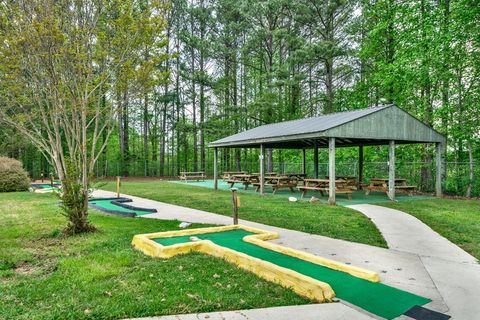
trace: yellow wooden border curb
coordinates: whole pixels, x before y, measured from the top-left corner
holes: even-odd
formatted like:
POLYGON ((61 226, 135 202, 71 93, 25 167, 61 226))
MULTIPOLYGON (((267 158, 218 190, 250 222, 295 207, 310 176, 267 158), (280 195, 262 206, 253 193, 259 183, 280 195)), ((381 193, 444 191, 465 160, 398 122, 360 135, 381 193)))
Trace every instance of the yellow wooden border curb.
POLYGON ((42 193, 40 194, 46 193, 50 193, 56 191, 53 188, 49 187, 48 188, 40 189, 38 189, 34 190, 34 193, 42 193))
POLYGON ((181 243, 168 246, 164 246, 150 239, 195 235, 241 229, 255 234, 244 237, 244 241, 257 245, 261 247, 340 271, 346 272, 354 276, 371 281, 378 282, 380 277, 377 273, 357 267, 352 266, 297 250, 264 241, 279 238, 278 233, 240 225, 233 225, 229 226, 213 227, 135 235, 131 244, 137 249, 148 255, 153 257, 168 258, 193 251, 197 251, 221 258, 241 268, 254 273, 262 278, 292 289, 298 294, 319 302, 331 301, 336 295, 329 284, 304 275, 297 272, 225 247, 219 246, 209 240, 181 243))

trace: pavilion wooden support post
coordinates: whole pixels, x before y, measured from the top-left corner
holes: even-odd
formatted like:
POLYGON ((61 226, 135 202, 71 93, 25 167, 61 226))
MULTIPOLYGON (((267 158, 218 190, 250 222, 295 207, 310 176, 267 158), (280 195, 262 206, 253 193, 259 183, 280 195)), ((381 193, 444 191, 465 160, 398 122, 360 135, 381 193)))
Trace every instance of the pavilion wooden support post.
POLYGON ((442 197, 443 192, 442 191, 442 186, 443 166, 443 143, 436 143, 436 186, 435 184, 436 192, 436 196, 438 197, 442 197))
POLYGON ((390 199, 390 200, 394 201, 395 199, 395 141, 391 140, 390 142, 389 140, 389 166, 388 191, 388 195, 390 199))
POLYGON ((214 149, 214 189, 217 190, 218 188, 218 149, 216 146, 214 149))
POLYGON ((335 182, 336 178, 335 169, 335 139, 334 137, 330 137, 328 141, 329 141, 329 196, 328 203, 331 205, 335 205, 336 201, 335 196, 335 187, 336 189, 335 182))
POLYGON ((317 180, 319 175, 318 168, 318 146, 316 141, 314 144, 314 176, 317 180))
POLYGON ((264 146, 262 143, 260 146, 260 153, 259 157, 260 161, 260 177, 259 181, 260 185, 260 194, 263 195, 264 195, 264 157, 264 146))
POLYGON ((302 174, 306 175, 306 151, 304 147, 302 150, 302 174))
POLYGON ((360 189, 361 191, 363 183, 364 165, 364 150, 362 145, 359 146, 358 159, 358 165, 359 163, 358 172, 358 183, 357 187, 359 191, 360 189))

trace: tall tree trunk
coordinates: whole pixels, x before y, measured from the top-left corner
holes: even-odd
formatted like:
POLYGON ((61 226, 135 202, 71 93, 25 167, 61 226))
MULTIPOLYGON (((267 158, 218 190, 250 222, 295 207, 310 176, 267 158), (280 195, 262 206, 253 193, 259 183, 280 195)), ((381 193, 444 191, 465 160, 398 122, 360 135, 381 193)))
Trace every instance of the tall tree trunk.
MULTIPOLYGON (((165 173, 165 161, 166 145, 165 147, 166 139, 167 113, 169 98, 168 99, 169 91, 169 80, 171 80, 167 78, 163 86, 163 94, 164 98, 162 111, 161 118, 161 128, 160 132, 161 140, 159 154, 159 175, 164 177, 165 173)), ((170 42, 171 26, 172 24, 170 20, 167 30, 167 43, 165 47, 166 51, 166 55, 169 56, 170 52, 170 42)), ((169 59, 165 60, 165 71, 169 73, 170 69, 169 59)), ((179 55, 177 55, 176 60, 176 71, 178 75, 179 69, 179 55)), ((177 37, 176 44, 178 53, 178 43, 179 41, 177 37)), ((178 83, 176 83, 176 90, 178 90, 178 83)), ((169 19, 172 20, 172 15, 169 15, 169 19)))
POLYGON ((326 97, 326 101, 324 111, 325 114, 331 113, 334 111, 333 104, 334 95, 333 90, 334 90, 333 79, 333 59, 329 58, 328 60, 327 58, 324 64, 325 70, 326 97))
MULTIPOLYGON (((422 67, 421 88, 422 102, 424 114, 424 122, 433 127, 433 109, 431 95, 430 64, 429 66, 429 53, 430 49, 427 35, 425 22, 427 18, 427 10, 425 6, 425 0, 422 0, 420 5, 421 7, 421 14, 420 25, 422 36, 421 42, 423 50, 422 67)), ((421 171, 421 185, 424 185, 425 190, 429 190, 433 187, 432 182, 433 181, 432 166, 433 158, 429 143, 423 147, 423 156, 422 156, 424 164, 421 171)))
POLYGON ((164 176, 165 174, 165 163, 166 145, 167 125, 167 105, 165 102, 162 109, 161 122, 162 122, 161 127, 161 132, 160 163, 160 176, 164 176))
POLYGON ((128 130, 129 126, 128 107, 128 101, 127 99, 128 95, 126 87, 121 93, 120 89, 117 93, 117 101, 119 104, 118 112, 119 120, 119 124, 120 154, 120 173, 124 176, 129 176, 129 135, 128 130))
POLYGON ((200 49, 200 73, 201 77, 200 86, 200 161, 201 171, 205 171, 205 132, 204 128, 205 106, 205 83, 207 75, 205 69, 205 52, 204 48, 205 44, 205 37, 206 29, 204 0, 200 0, 200 7, 202 10, 202 16, 200 20, 200 38, 201 42, 200 49))
POLYGON ((449 39, 450 25, 450 0, 441 0, 441 4, 443 5, 443 10, 444 12, 442 26, 442 33, 444 38, 443 43, 443 53, 442 74, 442 110, 441 115, 442 127, 446 131, 444 131, 448 136, 448 131, 449 125, 448 116, 450 93, 450 76, 449 71, 451 62, 450 61, 450 43, 449 39))
MULTIPOLYGON (((238 105, 238 97, 237 70, 238 66, 237 59, 237 47, 235 46, 232 56, 233 60, 232 65, 232 78, 233 100, 233 105, 235 112, 235 128, 236 132, 240 132, 240 124, 241 114, 240 116, 241 111, 238 105)), ((241 149, 235 147, 235 154, 236 170, 239 171, 241 170, 241 149)))
MULTIPOLYGON (((191 66, 192 84, 191 95, 193 120, 193 171, 198 171, 198 161, 197 134, 197 120, 196 99, 196 95, 195 72, 195 51, 192 43, 191 52, 191 66)), ((192 37, 194 34, 194 26, 193 15, 191 15, 191 31, 192 37)))
POLYGON ((149 106, 148 98, 148 94, 144 95, 143 117, 143 134, 144 156, 144 175, 147 176, 149 175, 149 143, 148 139, 149 123, 149 115, 148 104, 149 106))
MULTIPOLYGON (((387 24, 386 47, 386 64, 391 66, 394 62, 395 48, 395 35, 394 37, 395 27, 394 23, 395 19, 395 11, 394 13, 395 0, 388 0, 387 9, 388 20, 387 24)), ((394 81, 390 78, 387 83, 387 93, 386 98, 388 103, 395 103, 394 81)))

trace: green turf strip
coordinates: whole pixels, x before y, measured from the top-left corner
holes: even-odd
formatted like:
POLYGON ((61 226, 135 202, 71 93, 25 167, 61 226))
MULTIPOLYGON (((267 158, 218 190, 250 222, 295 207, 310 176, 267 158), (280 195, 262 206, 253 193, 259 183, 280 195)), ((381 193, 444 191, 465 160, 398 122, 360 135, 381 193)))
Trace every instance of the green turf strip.
POLYGON ((150 214, 153 212, 142 211, 125 208, 121 206, 116 205, 111 202, 114 200, 94 200, 88 202, 92 204, 105 209, 128 213, 136 213, 136 215, 141 216, 146 214, 150 214))
MULTIPOLYGON (((47 183, 43 184, 34 184, 35 189, 36 188, 43 189, 51 189, 52 187, 52 185, 50 184, 46 184, 47 183)), ((53 190, 54 189, 58 189, 57 184, 54 184, 53 190)))
MULTIPOLYGON (((415 305, 422 305, 432 301, 426 298, 379 283, 372 282, 352 276, 344 272, 338 271, 297 258, 266 249, 243 241, 243 237, 253 233, 242 230, 233 230, 220 232, 196 235, 199 239, 210 240, 217 244, 275 264, 292 270, 327 283, 332 287, 335 292, 337 297, 353 304, 379 316, 389 319, 395 318, 401 315, 415 305)), ((191 241, 188 236, 178 236, 180 237, 159 238, 153 240, 165 246, 191 241)))
MULTIPOLYGON (((350 205, 359 204, 380 203, 389 201, 389 199, 384 192, 372 192, 367 196, 365 195, 365 191, 352 191, 352 200, 349 200, 345 194, 336 194, 336 201, 337 205, 345 206, 350 205)), ((425 195, 416 195, 410 196, 404 193, 398 192, 396 194, 396 200, 400 202, 406 201, 421 200, 435 199, 434 197, 425 195)), ((214 180, 207 180, 203 181, 190 181, 186 183, 182 181, 172 181, 172 183, 202 187, 213 189, 214 187, 214 180)), ((294 188, 295 192, 293 194, 287 187, 277 190, 274 196, 278 198, 287 198, 292 196, 300 198, 301 194, 296 188, 294 188)), ((306 195, 303 201, 308 201, 313 195, 326 203, 328 200, 328 192, 322 195, 317 191, 309 191, 306 195)), ((249 186, 246 191, 241 183, 236 183, 235 186, 239 192, 259 195, 259 193, 255 191, 255 187, 249 186)), ((230 190, 230 185, 226 181, 218 180, 218 189, 223 190, 230 190)), ((271 187, 265 186, 265 194, 268 195, 273 196, 271 187)))
POLYGON ((51 188, 51 184, 36 184, 35 186, 39 188, 51 188))

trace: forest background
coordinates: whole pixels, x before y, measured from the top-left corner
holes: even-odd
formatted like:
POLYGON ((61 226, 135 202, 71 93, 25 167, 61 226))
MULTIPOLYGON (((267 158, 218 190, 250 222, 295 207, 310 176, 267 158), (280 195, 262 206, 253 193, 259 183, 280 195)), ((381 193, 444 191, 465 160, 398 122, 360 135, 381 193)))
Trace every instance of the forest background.
MULTIPOLYGON (((392 102, 447 136, 445 189, 447 193, 464 196, 480 196, 480 21, 480 6, 476 0, 324 0, 173 0, 168 6, 167 25, 155 39, 135 49, 136 62, 117 72, 115 86, 104 93, 104 103, 117 107, 115 128, 95 168, 95 176, 177 176, 180 171, 205 171, 210 176, 213 172, 213 151, 207 147, 211 141, 264 124, 362 108, 392 102), (146 65, 155 72, 144 72, 146 65)), ((397 146, 397 176, 406 178, 426 191, 434 190, 434 145, 429 145, 397 146)), ((20 159, 33 178, 49 174, 53 169, 39 151, 20 133, 6 126, 0 126, 0 154, 20 159)), ((258 171, 258 149, 220 149, 220 170, 237 170, 258 171)), ((301 150, 267 150, 267 171, 296 172, 301 170, 301 150)), ((365 178, 387 175, 387 147, 365 147, 365 178)), ((343 148, 337 151, 338 175, 356 175, 358 168, 358 148, 343 148)), ((327 171, 327 153, 320 151, 320 172, 323 176, 327 171)), ((307 150, 307 172, 313 173, 313 151, 307 150)), ((150 0, 138 1, 138 11, 150 4, 150 0)))

